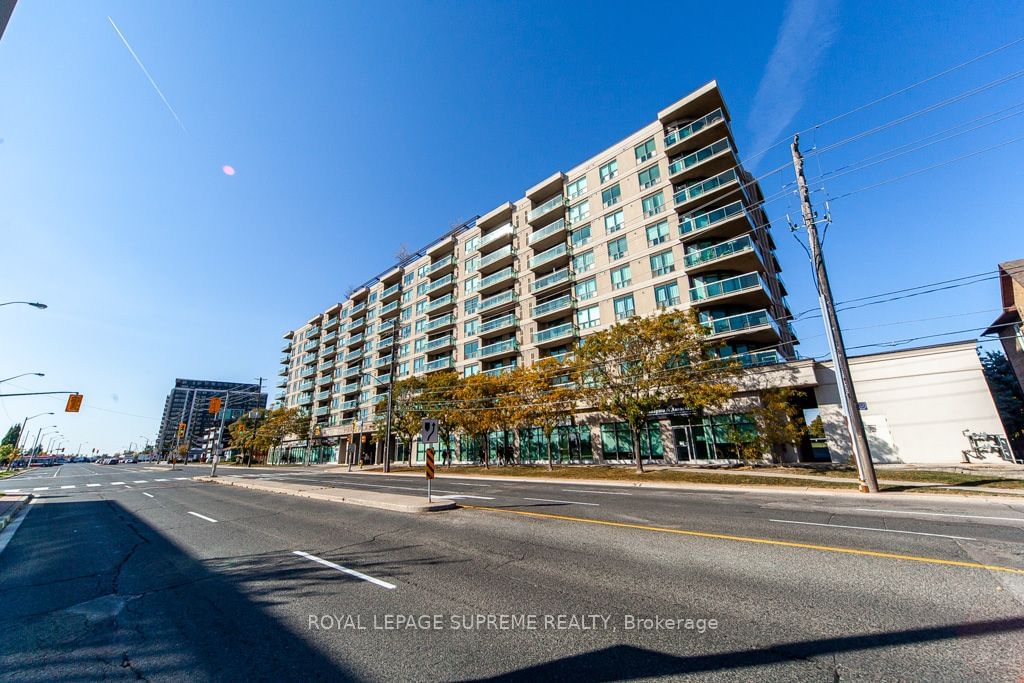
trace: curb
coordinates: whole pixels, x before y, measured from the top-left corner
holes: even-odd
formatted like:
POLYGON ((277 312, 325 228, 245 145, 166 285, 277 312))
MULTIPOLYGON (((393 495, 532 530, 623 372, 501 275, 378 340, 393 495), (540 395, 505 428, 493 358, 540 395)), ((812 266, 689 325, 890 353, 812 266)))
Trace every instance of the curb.
POLYGON ((454 501, 446 500, 427 503, 411 496, 391 494, 377 494, 325 486, 308 486, 291 484, 255 482, 219 476, 215 478, 205 476, 193 477, 194 481, 224 485, 276 494, 297 496, 311 499, 393 511, 418 514, 456 509, 458 504, 454 501), (388 498, 381 499, 382 495, 388 498))
POLYGON ((13 520, 24 506, 33 498, 32 494, 22 494, 24 495, 12 496, 8 496, 13 498, 16 497, 22 499, 19 501, 14 503, 14 505, 0 517, 0 531, 4 530, 13 520))

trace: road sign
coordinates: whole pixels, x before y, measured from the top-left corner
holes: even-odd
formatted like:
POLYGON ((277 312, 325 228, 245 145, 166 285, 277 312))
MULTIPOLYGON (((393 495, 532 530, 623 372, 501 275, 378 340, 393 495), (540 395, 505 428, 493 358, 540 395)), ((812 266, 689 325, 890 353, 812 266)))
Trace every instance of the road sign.
POLYGON ((67 400, 65 412, 79 412, 83 399, 83 395, 75 393, 70 395, 67 400))
POLYGON ((423 444, 436 443, 438 440, 438 425, 437 420, 431 419, 424 419, 422 422, 420 437, 423 444))
POLYGON ((432 447, 428 447, 425 452, 426 458, 426 467, 425 471, 427 479, 431 479, 435 478, 435 469, 434 460, 435 452, 432 447))
POLYGON ((221 410, 222 404, 222 399, 219 397, 212 397, 209 402, 208 412, 211 414, 216 414, 221 410))

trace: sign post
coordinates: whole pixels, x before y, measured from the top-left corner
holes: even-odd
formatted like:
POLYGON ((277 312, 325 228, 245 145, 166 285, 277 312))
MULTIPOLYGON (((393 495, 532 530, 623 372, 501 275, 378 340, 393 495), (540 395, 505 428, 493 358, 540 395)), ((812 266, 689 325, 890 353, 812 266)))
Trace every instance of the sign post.
POLYGON ((426 460, 426 467, 425 472, 427 480, 427 493, 428 503, 431 503, 431 482, 435 475, 434 457, 435 453, 433 447, 427 447, 425 452, 426 460))
POLYGON ((431 444, 437 443, 438 439, 438 425, 437 420, 429 419, 424 419, 422 422, 420 435, 422 443, 427 444, 425 452, 425 473, 427 480, 427 502, 431 503, 431 482, 435 475, 435 463, 434 461, 435 451, 431 444))

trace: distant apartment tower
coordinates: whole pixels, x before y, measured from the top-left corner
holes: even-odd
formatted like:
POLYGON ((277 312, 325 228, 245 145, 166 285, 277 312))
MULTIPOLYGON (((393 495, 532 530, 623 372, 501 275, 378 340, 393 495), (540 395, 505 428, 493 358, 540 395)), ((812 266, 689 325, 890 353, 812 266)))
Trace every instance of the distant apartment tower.
POLYGON ((258 383, 244 383, 186 379, 178 378, 167 397, 156 442, 157 454, 169 454, 179 445, 178 432, 179 424, 186 424, 185 435, 179 442, 189 444, 190 448, 198 447, 202 436, 206 430, 221 423, 222 412, 214 414, 209 412, 210 398, 221 397, 224 422, 229 423, 242 413, 255 408, 265 408, 267 403, 267 392, 261 392, 258 383))
POLYGON ((349 443, 372 439, 374 409, 393 379, 453 368, 461 374, 500 373, 546 356, 560 356, 571 351, 583 337, 633 315, 645 316, 667 309, 694 309, 712 337, 725 343, 723 354, 734 356, 747 366, 779 363, 794 358, 797 340, 787 321, 791 316, 759 185, 740 164, 728 112, 716 82, 711 82, 658 113, 656 120, 570 170, 553 174, 508 202, 447 233, 422 250, 365 283, 344 299, 284 335, 277 399, 284 405, 305 409, 326 438, 344 435, 349 443))

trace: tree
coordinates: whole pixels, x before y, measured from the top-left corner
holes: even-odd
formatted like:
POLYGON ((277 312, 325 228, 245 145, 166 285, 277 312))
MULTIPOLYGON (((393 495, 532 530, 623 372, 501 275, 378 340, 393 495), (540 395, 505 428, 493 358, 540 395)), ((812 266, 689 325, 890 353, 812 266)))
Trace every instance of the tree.
POLYGON ((516 428, 522 425, 522 417, 523 401, 516 391, 517 385, 523 381, 519 378, 528 371, 524 366, 518 366, 509 371, 491 377, 491 388, 493 399, 492 416, 495 430, 501 432, 502 440, 499 447, 498 456, 502 465, 515 464, 515 434, 516 428), (507 443, 508 433, 512 433, 512 443, 507 443))
POLYGON ((261 421, 265 418, 267 410, 257 410, 244 413, 234 422, 229 426, 230 441, 231 447, 240 449, 245 456, 247 464, 251 466, 253 458, 257 455, 261 447, 266 447, 266 433, 261 439, 259 432, 261 421))
POLYGON ((9 445, 16 446, 18 442, 21 432, 21 424, 17 423, 9 428, 2 440, 0 440, 0 445, 9 445))
POLYGON ((501 384, 494 376, 481 373, 466 378, 458 384, 454 397, 460 406, 455 414, 455 425, 477 442, 481 450, 481 456, 485 468, 489 468, 489 456, 487 438, 488 433, 497 427, 495 408, 497 390, 501 384))
POLYGON ((0 464, 6 464, 12 461, 15 456, 15 446, 11 443, 3 443, 0 447, 0 464))
POLYGON ((711 356, 717 345, 707 339, 706 330, 692 311, 672 311, 649 317, 634 317, 587 337, 575 354, 582 394, 589 404, 626 422, 632 432, 634 457, 638 474, 643 472, 640 443, 640 436, 651 412, 676 401, 691 409, 702 410, 718 407, 734 393, 734 385, 730 382, 736 371, 736 365, 711 356))
POLYGON ((445 370, 428 374, 422 377, 422 395, 423 419, 435 419, 438 424, 439 439, 443 445, 442 460, 447 459, 449 468, 452 460, 452 438, 459 426, 459 413, 458 392, 463 380, 456 371, 445 370), (444 458, 447 450, 448 457, 444 458))
POLYGON ((737 447, 740 458, 748 462, 763 460, 766 453, 773 463, 781 462, 782 449, 787 445, 796 445, 808 431, 799 408, 795 405, 795 401, 803 396, 803 392, 789 387, 769 388, 761 392, 758 403, 750 409, 748 414, 752 423, 748 429, 732 427, 728 430, 728 437, 737 447))
POLYGON ((308 432, 310 425, 309 417, 305 415, 297 408, 289 408, 281 406, 264 412, 259 421, 253 440, 253 445, 256 450, 268 452, 272 447, 280 447, 289 435, 294 435, 300 438, 308 438, 308 432))
POLYGON ((1024 453, 1024 394, 1009 361, 1003 353, 991 351, 983 353, 979 352, 983 372, 1005 430, 1017 455, 1024 453))
POLYGON ((569 366, 552 357, 545 357, 528 367, 519 368, 511 374, 512 388, 518 404, 518 420, 523 427, 533 427, 540 428, 545 438, 548 471, 553 469, 552 446, 551 442, 554 431, 557 427, 566 423, 566 416, 573 413, 575 405, 575 390, 566 382, 570 377, 569 366))
MULTIPOLYGON (((404 444, 409 454, 409 466, 412 464, 411 452, 413 440, 420 430, 424 416, 423 400, 421 396, 424 384, 424 377, 408 377, 392 384, 392 419, 391 428, 392 434, 404 444)), ((381 398, 375 411, 375 430, 378 441, 384 442, 387 435, 387 396, 381 398)))

